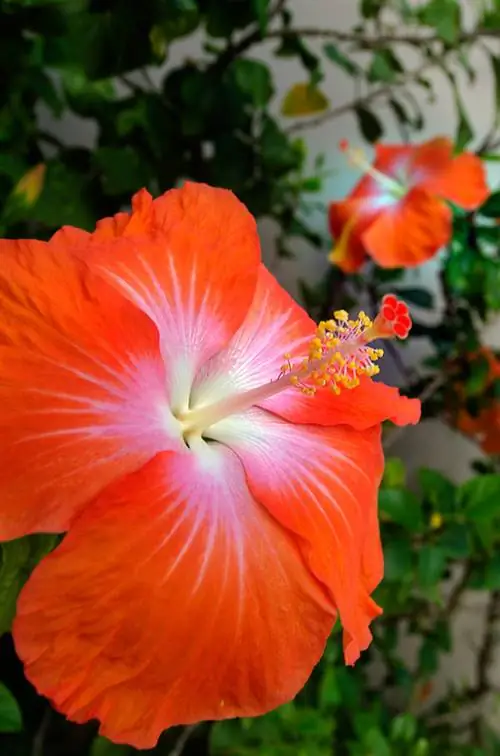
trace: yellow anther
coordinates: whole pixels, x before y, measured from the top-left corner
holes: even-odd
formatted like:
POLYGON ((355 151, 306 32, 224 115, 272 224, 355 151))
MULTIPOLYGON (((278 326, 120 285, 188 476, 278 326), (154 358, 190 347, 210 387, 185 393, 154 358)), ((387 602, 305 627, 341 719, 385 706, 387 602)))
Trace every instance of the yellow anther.
POLYGON ((347 311, 343 310, 337 310, 334 314, 335 319, 339 321, 344 322, 348 321, 349 317, 347 311))

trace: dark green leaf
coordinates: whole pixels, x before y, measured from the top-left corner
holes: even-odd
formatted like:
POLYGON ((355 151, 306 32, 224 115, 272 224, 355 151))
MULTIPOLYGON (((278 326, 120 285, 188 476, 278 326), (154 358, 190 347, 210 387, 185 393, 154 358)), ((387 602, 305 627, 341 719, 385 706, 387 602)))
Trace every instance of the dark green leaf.
POLYGON ((469 374, 465 382, 464 386, 467 396, 474 396, 482 394, 488 382, 491 372, 490 361, 482 354, 469 363, 469 374))
POLYGON ((446 556, 452 559, 461 559, 470 555, 471 549, 471 539, 470 528, 464 524, 458 523, 452 523, 445 526, 445 530, 441 535, 439 539, 439 546, 445 552, 446 556))
POLYGON ((149 185, 150 173, 143 159, 130 147, 102 147, 94 152, 94 162, 101 174, 104 192, 110 195, 131 194, 139 189, 149 185))
POLYGON ((92 744, 89 756, 131 756, 133 749, 129 746, 116 744, 103 737, 97 736, 92 744))
POLYGON ((449 513, 453 512, 455 505, 456 488, 450 480, 443 475, 438 470, 424 468, 419 471, 419 481, 423 496, 431 504, 433 511, 441 513, 449 513))
POLYGON ((460 503, 465 510, 467 516, 476 521, 491 521, 500 514, 499 501, 500 503, 500 475, 492 474, 487 474, 473 478, 463 484, 459 490, 460 503))
POLYGON ((326 43, 323 48, 324 52, 328 59, 347 73, 352 76, 359 74, 361 70, 358 64, 347 56, 335 45, 331 43, 326 43))
POLYGON ((497 192, 493 192, 483 205, 479 208, 478 213, 483 216, 494 219, 500 219, 500 191, 495 191, 497 192))
POLYGON ((439 546, 429 544, 422 547, 419 554, 418 569, 418 580, 422 588, 431 588, 439 584, 442 578, 446 562, 446 555, 444 550, 439 546))
POLYGON ((389 583, 398 583, 403 580, 411 578, 413 567, 413 559, 410 542, 406 539, 395 537, 391 537, 384 545, 384 579, 389 583))
POLYGON ((253 103, 254 107, 258 108, 266 105, 272 96, 274 91, 271 74, 267 66, 258 61, 246 59, 238 59, 233 65, 236 83, 243 92, 250 97, 253 103))
POLYGON ((43 191, 31 214, 32 218, 50 228, 58 228, 63 225, 72 225, 89 230, 94 227, 96 219, 93 208, 94 198, 85 184, 85 178, 82 174, 66 165, 59 159, 48 162, 43 191))
POLYGON ((379 119, 375 116, 373 112, 363 107, 358 107, 355 111, 357 118, 359 128, 364 138, 371 143, 378 141, 383 134, 383 128, 379 119))
POLYGON ((0 733, 13 733, 22 731, 23 725, 21 712, 16 700, 10 691, 0 682, 0 733))
POLYGON ((420 503, 413 493, 404 489, 388 488, 381 488, 379 495, 379 506, 381 517, 385 519, 389 519, 411 532, 421 531, 423 525, 422 511, 420 503))
POLYGON ((0 635, 10 629, 15 610, 16 602, 20 591, 31 571, 36 565, 55 545, 57 540, 56 536, 40 534, 18 539, 0 544, 0 635))
POLYGON ((435 640, 432 636, 427 638, 424 637, 419 652, 419 668, 420 674, 426 677, 434 674, 438 668, 439 660, 439 647, 435 640))
POLYGON ((485 570, 483 588, 487 590, 500 590, 500 554, 495 552, 487 564, 485 570))
POLYGON ((403 70, 401 64, 394 53, 388 49, 381 49, 374 52, 370 67, 368 71, 368 79, 373 82, 378 81, 389 83, 394 81, 398 74, 403 70))
POLYGON ((328 665, 325 670, 321 680, 319 692, 319 704, 324 709, 330 710, 341 702, 341 695, 337 680, 336 668, 328 665))
POLYGON ((496 311, 500 310, 500 260, 488 260, 484 262, 486 275, 485 286, 485 297, 488 307, 492 310, 496 311))
POLYGON ((258 21, 260 30, 263 35, 266 31, 269 19, 269 14, 270 0, 252 0, 253 9, 258 21))

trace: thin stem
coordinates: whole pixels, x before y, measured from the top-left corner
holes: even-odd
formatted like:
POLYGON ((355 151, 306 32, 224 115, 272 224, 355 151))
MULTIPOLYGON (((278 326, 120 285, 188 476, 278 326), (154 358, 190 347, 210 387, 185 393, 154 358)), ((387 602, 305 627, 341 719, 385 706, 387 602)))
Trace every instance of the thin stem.
MULTIPOLYGON (((413 35, 385 34, 378 36, 366 36, 358 32, 345 32, 334 29, 327 29, 308 27, 298 27, 271 31, 266 34, 266 39, 293 37, 297 36, 302 37, 333 39, 340 42, 353 43, 357 44, 360 49, 368 49, 379 48, 394 44, 406 44, 419 47, 424 44, 443 43, 442 37, 435 35, 413 35)), ((471 32, 463 32, 458 38, 455 44, 464 44, 475 41, 478 37, 500 39, 500 29, 487 29, 479 28, 471 32)))
POLYGON ((171 750, 167 756, 181 756, 182 753, 189 739, 198 725, 193 723, 192 725, 186 726, 171 750))
POLYGON ((50 723, 52 713, 50 708, 48 706, 44 712, 40 725, 33 739, 31 752, 31 756, 43 756, 44 752, 45 737, 47 733, 50 723))
MULTIPOLYGON (((270 36, 271 32, 263 33, 260 27, 258 26, 245 35, 236 43, 230 43, 217 59, 214 64, 213 69, 219 72, 224 70, 238 57, 248 49, 254 45, 262 41, 270 36)), ((278 0, 268 14, 268 23, 272 21, 284 9, 287 0, 278 0)))

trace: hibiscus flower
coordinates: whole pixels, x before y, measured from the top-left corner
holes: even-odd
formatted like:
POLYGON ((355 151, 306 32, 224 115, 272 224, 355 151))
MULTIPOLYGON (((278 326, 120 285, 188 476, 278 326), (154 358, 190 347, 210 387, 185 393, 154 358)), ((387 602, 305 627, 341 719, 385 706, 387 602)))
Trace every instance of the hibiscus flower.
POLYGON ((500 455, 500 403, 495 395, 495 385, 500 379, 500 360, 493 350, 483 346, 480 350, 466 357, 466 361, 471 365, 478 360, 482 360, 487 366, 488 372, 480 391, 480 396, 473 397, 479 405, 473 414, 466 405, 466 398, 463 386, 459 381, 460 373, 457 377, 457 381, 452 387, 450 402, 454 406, 450 413, 452 421, 461 432, 475 440, 486 454, 495 455, 500 455))
POLYGON ((398 424, 417 422, 420 404, 371 379, 381 351, 368 346, 372 338, 407 335, 411 323, 405 306, 389 296, 373 324, 364 314, 350 322, 345 312, 317 327, 262 266, 255 220, 230 192, 190 183, 155 200, 144 190, 134 198, 132 212, 101 221, 93 234, 65 227, 49 242, 1 240, 0 295, 0 373, 1 411, 0 538, 10 539, 36 532, 68 532, 59 546, 37 566, 21 594, 12 633, 29 680, 62 712, 77 723, 97 718, 106 737, 142 748, 152 747, 165 727, 208 719, 259 715, 291 699, 304 684, 321 655, 338 613, 343 623, 345 658, 351 665, 371 642, 370 621, 381 612, 370 596, 384 572, 377 519, 377 491, 382 471, 381 422, 388 417, 398 424))
POLYGON ((452 234, 452 212, 448 201, 465 210, 474 210, 484 203, 489 194, 482 162, 476 155, 466 152, 454 157, 452 141, 446 138, 437 138, 419 145, 376 145, 375 160, 371 166, 361 150, 352 150, 344 139, 340 146, 349 156, 352 163, 363 170, 364 176, 345 200, 331 203, 329 210, 330 230, 336 242, 329 259, 347 273, 356 272, 370 256, 380 267, 415 267, 434 257, 440 249, 448 243, 452 234))

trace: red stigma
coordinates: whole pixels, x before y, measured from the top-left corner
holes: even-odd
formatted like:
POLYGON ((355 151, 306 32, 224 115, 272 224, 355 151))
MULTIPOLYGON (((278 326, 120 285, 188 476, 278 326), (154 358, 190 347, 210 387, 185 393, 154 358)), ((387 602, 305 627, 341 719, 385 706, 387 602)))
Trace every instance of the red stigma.
POLYGON ((338 147, 341 152, 346 152, 348 151, 350 147, 349 140, 344 138, 339 141, 338 147))
POLYGON ((401 301, 394 294, 389 294, 383 297, 380 315, 384 322, 385 328, 391 330, 394 335, 401 339, 405 339, 408 335, 412 326, 412 321, 410 316, 408 307, 405 302, 401 301))

